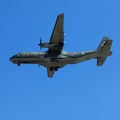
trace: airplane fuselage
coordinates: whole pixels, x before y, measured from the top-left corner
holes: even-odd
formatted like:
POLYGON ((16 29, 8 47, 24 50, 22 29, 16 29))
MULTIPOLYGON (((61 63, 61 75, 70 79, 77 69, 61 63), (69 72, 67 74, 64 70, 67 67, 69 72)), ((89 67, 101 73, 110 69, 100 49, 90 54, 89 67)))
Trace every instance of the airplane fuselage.
MULTIPOLYGON (((92 51, 80 52, 69 52, 61 51, 61 53, 57 54, 59 53, 51 53, 51 54, 48 52, 22 52, 12 56, 10 59, 14 64, 18 64, 19 67, 20 65, 21 64, 36 64, 41 65, 45 67, 56 67, 61 68, 66 65, 69 64, 73 64, 87 60, 88 60, 98 57, 101 52, 100 52, 97 50, 90 50, 92 51)), ((111 55, 111 53, 105 53, 107 54, 103 54, 106 55, 111 55)))
POLYGON ((94 51, 82 52, 62 52, 59 54, 56 53, 50 54, 47 52, 22 52, 15 55, 10 58, 10 62, 11 61, 16 64, 37 64, 41 65, 39 64, 44 65, 42 64, 47 63, 51 65, 49 66, 53 66, 53 62, 54 64, 54 66, 59 66, 60 68, 59 64, 62 64, 64 61, 64 64, 71 64, 75 63, 75 60, 79 59, 77 58, 81 58, 85 57, 86 59, 90 59, 91 58, 86 58, 86 57, 90 57, 91 54, 96 52, 96 50, 92 50, 94 51))

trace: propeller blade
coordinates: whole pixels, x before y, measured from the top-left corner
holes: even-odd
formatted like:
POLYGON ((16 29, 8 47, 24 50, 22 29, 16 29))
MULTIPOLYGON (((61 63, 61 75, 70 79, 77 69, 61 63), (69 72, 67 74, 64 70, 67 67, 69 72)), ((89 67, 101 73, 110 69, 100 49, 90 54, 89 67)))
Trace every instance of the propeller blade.
POLYGON ((40 36, 40 43, 38 44, 40 47, 40 51, 42 48, 42 40, 40 36))
POLYGON ((40 50, 42 50, 42 39, 40 37, 40 50))
POLYGON ((40 44, 42 44, 42 39, 40 37, 40 44))

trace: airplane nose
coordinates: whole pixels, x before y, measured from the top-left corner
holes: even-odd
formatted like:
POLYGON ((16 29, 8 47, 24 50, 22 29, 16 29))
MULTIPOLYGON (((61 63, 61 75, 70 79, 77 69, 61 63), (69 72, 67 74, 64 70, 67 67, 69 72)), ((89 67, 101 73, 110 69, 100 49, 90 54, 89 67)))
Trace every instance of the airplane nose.
POLYGON ((12 57, 10 57, 9 61, 11 61, 12 57))
POLYGON ((12 61, 13 57, 14 56, 10 57, 9 61, 12 61))

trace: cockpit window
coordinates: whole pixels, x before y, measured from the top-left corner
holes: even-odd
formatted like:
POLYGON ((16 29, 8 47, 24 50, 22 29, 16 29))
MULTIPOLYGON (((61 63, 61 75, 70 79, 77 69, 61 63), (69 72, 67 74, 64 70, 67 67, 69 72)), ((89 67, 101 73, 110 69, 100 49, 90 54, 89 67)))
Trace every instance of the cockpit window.
POLYGON ((62 53, 66 53, 66 51, 62 50, 62 53))
POLYGON ((17 56, 20 56, 20 53, 18 53, 17 56))
POLYGON ((42 52, 44 53, 48 52, 46 51, 42 52))

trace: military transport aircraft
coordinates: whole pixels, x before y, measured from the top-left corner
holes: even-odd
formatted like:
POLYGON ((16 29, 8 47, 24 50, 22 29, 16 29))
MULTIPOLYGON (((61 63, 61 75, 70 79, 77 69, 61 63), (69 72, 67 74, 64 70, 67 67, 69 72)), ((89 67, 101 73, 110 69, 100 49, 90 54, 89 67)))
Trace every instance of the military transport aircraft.
POLYGON ((67 65, 68 64, 74 64, 78 63, 95 58, 96 60, 97 58, 97 66, 102 66, 104 62, 108 56, 112 55, 112 51, 110 51, 110 50, 112 43, 113 40, 109 39, 109 37, 103 37, 103 38, 97 49, 83 52, 72 52, 74 53, 64 51, 63 49, 64 43, 64 32, 63 28, 64 22, 64 13, 63 13, 59 15, 58 15, 53 31, 49 42, 42 43, 42 41, 40 38, 40 43, 38 44, 40 47, 41 48, 48 48, 48 50, 44 52, 23 52, 13 55, 10 59, 10 61, 19 66, 21 65, 19 64, 37 64, 43 66, 47 68, 48 77, 52 78, 54 74, 54 72, 58 70, 58 69, 63 67, 67 65))

